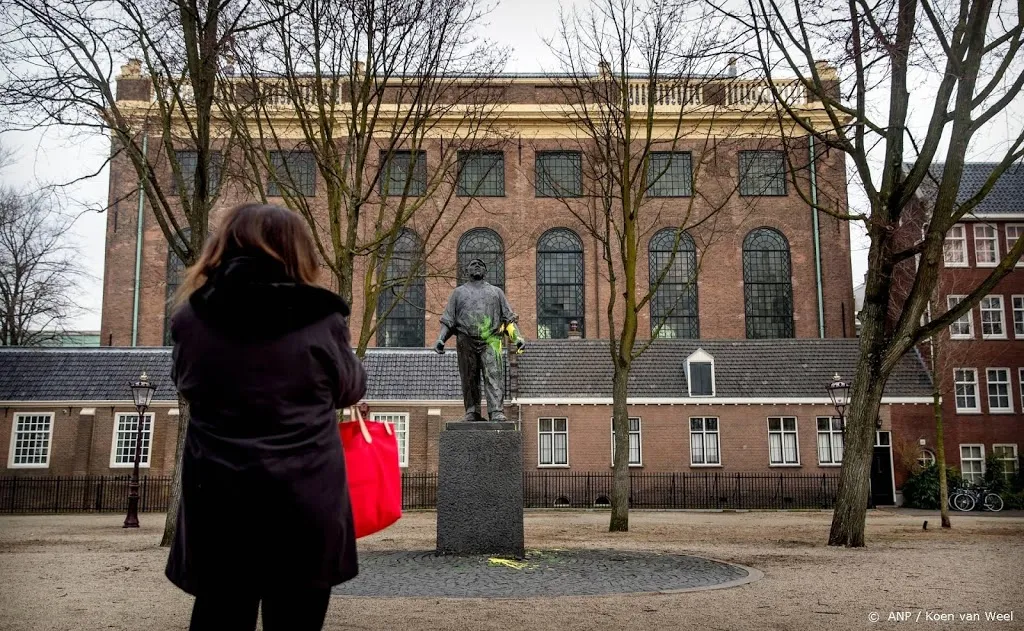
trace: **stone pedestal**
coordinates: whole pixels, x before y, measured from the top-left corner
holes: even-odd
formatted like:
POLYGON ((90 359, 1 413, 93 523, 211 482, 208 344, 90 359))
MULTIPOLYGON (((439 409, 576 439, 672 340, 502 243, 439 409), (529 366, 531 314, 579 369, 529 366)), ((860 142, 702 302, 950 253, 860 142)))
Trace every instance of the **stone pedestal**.
POLYGON ((524 553, 522 478, 522 437, 514 423, 468 422, 448 422, 440 434, 437 497, 437 553, 442 554, 483 554, 522 557, 524 553))

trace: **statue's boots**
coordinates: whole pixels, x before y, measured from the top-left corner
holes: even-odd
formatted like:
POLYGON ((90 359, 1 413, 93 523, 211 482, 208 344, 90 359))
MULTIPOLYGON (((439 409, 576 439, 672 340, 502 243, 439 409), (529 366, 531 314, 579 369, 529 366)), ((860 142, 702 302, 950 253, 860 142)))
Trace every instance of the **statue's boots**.
POLYGON ((481 415, 477 412, 467 412, 461 420, 463 422, 478 422, 484 420, 481 415))
POLYGON ((489 414, 489 418, 490 422, 507 422, 507 418, 505 414, 501 411, 496 411, 489 414))

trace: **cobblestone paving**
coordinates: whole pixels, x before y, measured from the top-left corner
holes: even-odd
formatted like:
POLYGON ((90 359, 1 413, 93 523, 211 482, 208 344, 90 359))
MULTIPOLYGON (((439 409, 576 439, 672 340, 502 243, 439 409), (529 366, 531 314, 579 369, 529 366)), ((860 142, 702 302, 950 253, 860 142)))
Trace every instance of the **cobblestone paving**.
POLYGON ((334 588, 334 595, 373 597, 466 597, 515 598, 594 595, 667 591, 713 586, 748 577, 748 572, 740 567, 692 556, 643 552, 626 552, 614 550, 544 550, 528 552, 525 560, 508 564, 497 562, 485 556, 438 556, 432 551, 400 552, 365 552, 359 556, 360 574, 356 579, 334 588))

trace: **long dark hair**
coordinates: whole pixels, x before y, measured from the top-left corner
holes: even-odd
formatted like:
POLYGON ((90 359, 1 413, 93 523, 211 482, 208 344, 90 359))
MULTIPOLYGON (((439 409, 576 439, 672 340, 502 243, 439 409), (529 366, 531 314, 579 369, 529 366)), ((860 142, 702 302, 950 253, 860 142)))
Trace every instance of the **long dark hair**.
POLYGON ((314 241, 306 223, 295 213, 279 206, 249 203, 231 208, 225 215, 222 223, 206 244, 197 262, 187 270, 177 300, 182 303, 195 291, 204 285, 208 279, 223 262, 236 256, 268 256, 281 263, 287 275, 299 283, 313 285, 317 283, 320 271, 314 241))

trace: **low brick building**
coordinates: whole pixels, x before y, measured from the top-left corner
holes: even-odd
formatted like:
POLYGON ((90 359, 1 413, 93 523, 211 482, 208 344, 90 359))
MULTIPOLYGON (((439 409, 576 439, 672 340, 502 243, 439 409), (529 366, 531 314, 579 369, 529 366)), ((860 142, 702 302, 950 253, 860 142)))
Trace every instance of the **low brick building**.
MULTIPOLYGON (((636 362, 630 387, 630 462, 637 474, 687 473, 835 475, 842 458, 842 431, 825 389, 834 373, 852 374, 858 352, 856 340, 659 340, 636 362)), ((0 444, 9 445, 5 475, 108 475, 128 472, 136 418, 127 383, 145 370, 158 385, 144 442, 145 465, 150 475, 168 475, 172 469, 178 420, 176 395, 170 385, 170 350, 162 348, 83 350, 0 350, 0 444)), ((506 414, 521 425, 526 470, 605 475, 611 471, 612 445, 611 364, 606 341, 571 339, 533 342, 525 354, 513 358, 508 374, 506 414)), ((402 465, 409 474, 436 472, 438 435, 446 421, 460 418, 463 412, 455 352, 439 356, 428 349, 370 349, 365 360, 370 377, 366 399, 373 420, 390 420, 398 430, 402 465)), ((931 383, 919 356, 905 357, 889 383, 880 413, 874 491, 878 504, 892 503, 895 499, 891 430, 929 412, 931 383)), ((557 495, 573 502, 571 488, 557 495)))

